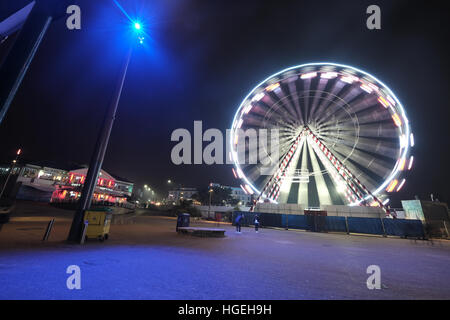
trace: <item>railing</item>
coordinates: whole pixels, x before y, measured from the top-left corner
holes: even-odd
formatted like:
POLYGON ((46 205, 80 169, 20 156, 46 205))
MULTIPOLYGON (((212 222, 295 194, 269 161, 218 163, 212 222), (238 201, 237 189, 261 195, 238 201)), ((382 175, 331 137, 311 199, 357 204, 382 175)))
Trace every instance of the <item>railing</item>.
POLYGON ((259 215, 260 227, 275 227, 287 229, 299 229, 317 232, 335 232, 369 234, 373 234, 387 236, 394 236, 418 238, 426 238, 424 227, 421 220, 380 218, 346 217, 307 215, 266 213, 250 212, 245 212, 235 211, 233 214, 233 224, 237 214, 244 214, 243 225, 254 225, 255 215, 259 215))

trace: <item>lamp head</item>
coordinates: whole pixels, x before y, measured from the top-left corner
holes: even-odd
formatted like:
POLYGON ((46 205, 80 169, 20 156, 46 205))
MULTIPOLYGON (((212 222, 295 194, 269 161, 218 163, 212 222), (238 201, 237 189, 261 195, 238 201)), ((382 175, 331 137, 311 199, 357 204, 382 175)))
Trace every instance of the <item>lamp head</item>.
POLYGON ((140 44, 143 44, 144 42, 144 33, 145 33, 143 29, 143 25, 138 21, 134 21, 133 23, 132 21, 132 25, 134 32, 135 33, 140 44))

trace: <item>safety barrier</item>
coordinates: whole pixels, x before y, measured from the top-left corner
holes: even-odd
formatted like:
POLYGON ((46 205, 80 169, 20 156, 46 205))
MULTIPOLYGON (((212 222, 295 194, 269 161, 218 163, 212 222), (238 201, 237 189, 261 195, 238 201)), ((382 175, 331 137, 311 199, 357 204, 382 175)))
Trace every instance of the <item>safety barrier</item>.
POLYGON ((405 237, 413 237, 424 238, 425 236, 424 232, 424 228, 421 220, 391 219, 383 219, 384 227, 387 235, 391 235, 405 237))
POLYGON ((415 220, 383 218, 343 217, 329 216, 302 215, 248 212, 235 211, 233 214, 233 225, 238 214, 243 214, 242 225, 249 226, 254 224, 255 215, 259 215, 260 227, 275 227, 289 229, 298 229, 319 232, 339 232, 354 233, 397 236, 404 237, 423 238, 425 237, 423 225, 421 220, 415 220))
POLYGON ((375 234, 383 235, 385 234, 382 222, 382 219, 378 218, 373 218, 351 217, 347 217, 348 227, 350 233, 354 233, 375 234))

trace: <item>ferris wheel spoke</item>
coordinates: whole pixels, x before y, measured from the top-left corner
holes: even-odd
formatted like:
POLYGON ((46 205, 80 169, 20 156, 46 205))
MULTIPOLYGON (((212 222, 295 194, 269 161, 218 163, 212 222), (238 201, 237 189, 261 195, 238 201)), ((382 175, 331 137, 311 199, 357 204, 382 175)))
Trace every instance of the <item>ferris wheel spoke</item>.
POLYGON ((334 116, 335 119, 337 115, 341 110, 341 112, 345 112, 342 110, 345 110, 345 106, 348 106, 350 102, 358 96, 361 95, 361 91, 356 87, 355 86, 351 86, 343 95, 343 96, 336 100, 327 110, 318 123, 321 124, 326 123, 329 118, 333 116, 334 116))
POLYGON ((328 92, 322 100, 314 115, 315 119, 316 119, 320 120, 324 113, 333 102, 333 100, 337 97, 338 97, 341 92, 346 86, 345 82, 339 81, 335 81, 334 85, 332 87, 330 92, 328 92))
MULTIPOLYGON (((348 162, 352 161, 346 158, 342 161, 339 154, 331 151, 311 132, 309 132, 309 137, 310 141, 315 142, 315 147, 321 149, 328 159, 331 161, 338 172, 340 177, 345 179, 345 188, 347 193, 347 197, 348 201, 363 201, 366 196, 369 196, 381 206, 385 209, 379 198, 374 196, 360 179, 354 174, 352 172, 344 162, 348 162)), ((360 171, 357 171, 358 176, 364 173, 360 171)))
MULTIPOLYGON (((281 138, 275 147, 278 151, 278 158, 272 151, 272 146, 268 144, 270 142, 270 138, 266 146, 261 145, 262 141, 258 146, 258 143, 247 143, 243 146, 239 145, 237 148, 237 158, 240 164, 255 164, 254 162, 268 163, 268 161, 272 161, 278 163, 282 155, 286 153, 292 143, 292 139, 288 138, 281 138)), ((245 137, 241 137, 242 140, 245 137)))
POLYGON ((288 170, 286 172, 286 177, 282 184, 280 188, 280 195, 278 201, 281 203, 287 203, 290 192, 291 194, 292 186, 292 178, 294 174, 299 162, 300 156, 303 146, 303 144, 300 144, 294 153, 292 158, 292 162, 289 166, 288 170))
MULTIPOLYGON (((360 137, 375 138, 373 139, 380 138, 393 138, 398 139, 398 130, 394 127, 392 123, 388 122, 381 122, 379 123, 373 123, 363 124, 359 123, 358 130, 360 137)), ((355 127, 352 125, 348 125, 344 126, 340 125, 338 126, 333 126, 326 129, 322 129, 320 132, 324 132, 328 133, 333 134, 333 130, 338 130, 341 132, 355 132, 355 127)))
POLYGON ((265 95, 262 99, 265 104, 271 106, 271 112, 276 113, 280 117, 284 118, 288 122, 292 124, 298 125, 298 120, 295 114, 292 114, 292 111, 287 104, 288 99, 284 98, 280 98, 282 91, 280 87, 271 92, 265 95))
POLYGON ((361 112, 373 112, 381 109, 377 101, 377 96, 375 95, 370 95, 368 96, 360 96, 357 100, 356 98, 353 102, 349 103, 349 107, 348 112, 358 115, 361 112))
MULTIPOLYGON (((308 183, 300 183, 298 190, 297 203, 302 204, 306 207, 308 207, 309 203, 308 190, 308 183)), ((306 145, 307 144, 306 139, 305 139, 303 143, 302 150, 300 168, 300 172, 305 173, 305 172, 309 172, 308 167, 308 151, 306 145)))
POLYGON ((360 126, 362 125, 369 124, 373 124, 385 122, 388 123, 392 123, 392 119, 390 115, 387 113, 380 113, 375 115, 373 114, 369 114, 359 115, 357 119, 360 126))
POLYGON ((387 172, 389 172, 389 164, 385 161, 375 158, 370 154, 364 151, 353 149, 349 147, 342 145, 336 145, 333 149, 343 155, 346 154, 351 154, 347 158, 355 162, 359 166, 367 169, 373 172, 379 177, 384 179, 387 172))
POLYGON ((334 198, 340 199, 336 202, 339 202, 343 204, 350 203, 349 194, 350 190, 346 187, 347 183, 339 173, 338 168, 328 159, 323 150, 319 149, 316 144, 312 143, 313 149, 320 160, 326 171, 327 175, 324 176, 324 178, 330 181, 327 185, 330 187, 328 189, 331 197, 332 194, 334 198))
POLYGON ((379 105, 376 104, 376 96, 372 95, 368 98, 361 96, 350 103, 346 106, 347 108, 342 107, 336 111, 332 120, 325 120, 320 123, 320 126, 328 126, 336 122, 351 122, 349 121, 355 122, 355 118, 357 119, 360 112, 368 111, 368 109, 371 109, 370 111, 375 111, 371 108, 379 108, 379 105))
POLYGON ((309 100, 311 84, 311 79, 308 78, 303 80, 303 87, 304 93, 301 98, 303 98, 303 103, 300 102, 300 106, 304 105, 303 106, 304 123, 307 124, 309 123, 309 100))
POLYGON ((283 127, 284 125, 290 127, 290 128, 294 128, 297 126, 293 119, 289 118, 287 118, 283 115, 275 111, 270 113, 265 114, 264 119, 264 123, 268 123, 267 124, 272 127, 275 126, 283 127))
POLYGON ((285 107, 285 109, 289 112, 291 119, 295 119, 295 123, 298 125, 300 122, 300 116, 297 112, 289 97, 289 89, 283 82, 280 86, 280 90, 275 90, 275 93, 280 101, 281 102, 282 102, 285 107))
MULTIPOLYGON (((345 166, 360 180, 362 181, 364 185, 370 189, 374 189, 379 183, 380 177, 373 173, 367 174, 367 171, 365 172, 361 170, 365 169, 365 168, 361 166, 356 162, 352 160, 347 159, 345 162, 345 166)), ((343 163, 346 158, 346 156, 338 150, 334 150, 334 155, 343 163)))
POLYGON ((339 144, 345 145, 350 148, 354 148, 357 150, 365 152, 369 154, 375 155, 381 158, 395 160, 398 158, 398 149, 395 148, 392 143, 386 142, 379 140, 375 140, 370 142, 368 141, 364 141, 363 139, 359 138, 357 142, 356 141, 346 140, 343 139, 339 141, 339 144))
POLYGON ((274 127, 286 127, 295 130, 296 126, 293 123, 285 121, 285 120, 282 116, 278 115, 272 118, 267 119, 266 115, 261 112, 259 113, 255 113, 250 116, 245 117, 245 121, 244 126, 246 125, 251 127, 252 126, 257 126, 261 128, 274 127))
POLYGON ((358 149, 371 152, 387 158, 396 159, 398 158, 398 143, 391 141, 369 138, 365 138, 359 137, 356 147, 358 149))
POLYGON ((330 193, 324 179, 323 174, 316 156, 316 154, 313 150, 310 144, 308 142, 308 152, 310 156, 313 171, 316 184, 317 192, 319 199, 319 203, 323 205, 332 205, 330 193))
POLYGON ((349 122, 335 122, 329 124, 325 126, 322 126, 317 129, 317 133, 324 134, 328 133, 330 134, 334 134, 337 130, 338 132, 345 131, 355 132, 357 128, 357 124, 349 122))
POLYGON ((289 118, 285 118, 286 113, 282 114, 279 113, 278 108, 276 109, 273 108, 274 102, 270 96, 265 95, 263 99, 254 104, 252 110, 252 114, 256 114, 261 117, 267 121, 269 120, 274 122, 277 121, 281 121, 293 124, 295 119, 289 118))
POLYGON ((353 139, 347 137, 337 136, 323 136, 322 135, 321 140, 329 149, 333 149, 336 145, 342 145, 347 146, 351 148, 355 146, 357 142, 357 138, 353 139))
POLYGON ((292 111, 292 113, 297 120, 298 124, 303 124, 302 117, 302 115, 299 109, 298 103, 296 101, 296 96, 293 96, 292 93, 293 92, 297 94, 296 86, 296 82, 298 78, 298 76, 294 75, 280 82, 280 87, 282 88, 282 92, 285 94, 286 102, 290 107, 292 111))
POLYGON ((318 106, 319 101, 324 92, 324 90, 327 85, 329 81, 329 79, 324 78, 320 78, 318 82, 317 86, 314 92, 314 96, 309 115, 309 120, 313 122, 316 122, 315 115, 316 110, 318 106))
POLYGON ((360 137, 364 137, 383 138, 393 138, 398 139, 398 129, 394 127, 391 123, 383 122, 384 123, 372 124, 366 124, 360 125, 360 137))
POLYGON ((293 81, 289 81, 288 86, 290 94, 291 99, 292 99, 296 109, 300 123, 301 124, 303 125, 305 122, 304 116, 301 110, 301 108, 299 102, 299 97, 296 86, 296 82, 295 80, 293 81))
POLYGON ((296 152, 297 152, 299 143, 301 143, 302 139, 302 133, 300 133, 298 137, 290 144, 289 148, 279 159, 276 166, 270 173, 271 177, 261 190, 261 191, 258 197, 258 201, 262 195, 271 199, 275 200, 279 197, 280 193, 280 188, 282 185, 286 172, 292 165, 292 159, 296 152))

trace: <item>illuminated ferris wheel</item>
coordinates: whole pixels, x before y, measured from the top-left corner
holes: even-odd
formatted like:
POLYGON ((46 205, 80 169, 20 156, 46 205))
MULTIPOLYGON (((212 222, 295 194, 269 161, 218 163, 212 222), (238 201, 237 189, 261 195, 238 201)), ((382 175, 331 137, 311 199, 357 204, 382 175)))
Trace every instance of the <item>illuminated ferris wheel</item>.
POLYGON ((389 193, 398 191, 405 185, 405 173, 412 168, 414 158, 409 154, 414 140, 404 108, 393 92, 374 76, 353 67, 331 63, 311 63, 288 68, 270 76, 254 88, 241 103, 234 117, 230 134, 230 157, 234 164, 233 173, 241 182, 241 187, 247 194, 252 194, 255 201, 278 203, 296 203, 310 208, 325 205, 364 205, 381 207, 388 213, 389 193), (259 142, 256 148, 251 142, 252 133, 267 133, 266 144, 259 142), (249 161, 258 153, 258 161, 249 161))

